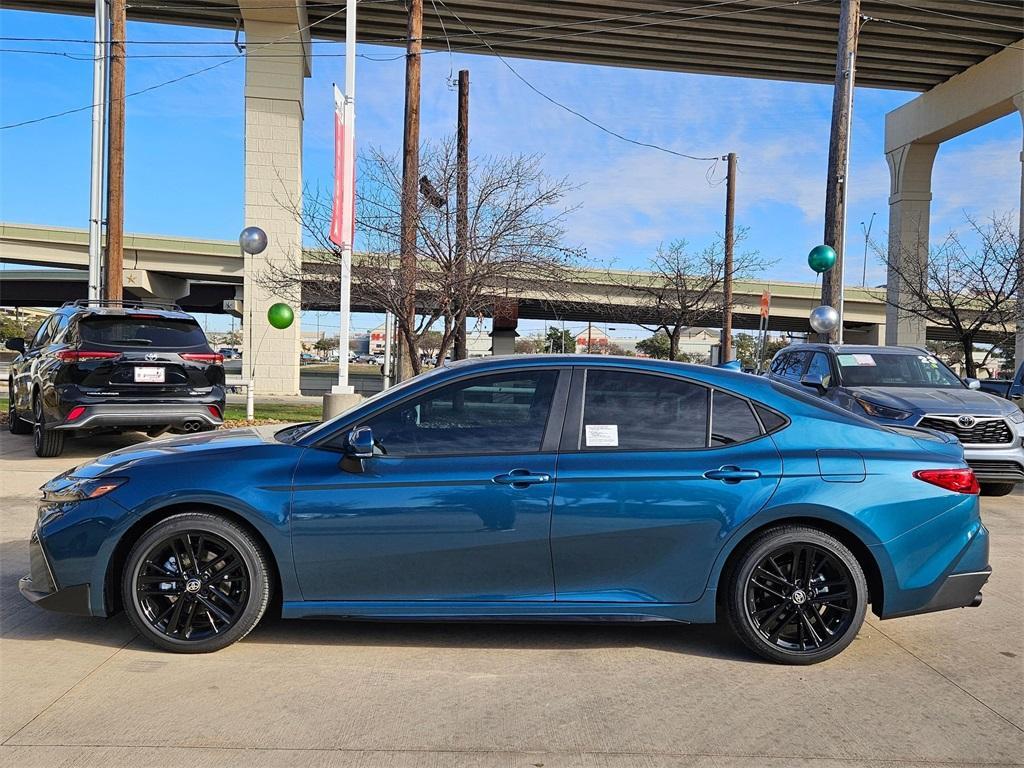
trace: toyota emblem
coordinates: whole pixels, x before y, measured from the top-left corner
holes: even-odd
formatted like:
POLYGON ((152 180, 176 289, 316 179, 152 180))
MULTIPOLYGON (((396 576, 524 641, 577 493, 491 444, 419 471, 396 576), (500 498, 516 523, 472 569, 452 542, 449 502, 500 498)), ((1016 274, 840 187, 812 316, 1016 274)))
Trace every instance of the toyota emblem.
POLYGON ((965 428, 969 428, 974 426, 976 422, 975 417, 968 415, 962 415, 957 420, 958 425, 965 428))
POLYGON ((159 355, 155 353, 147 353, 144 358, 148 361, 155 361, 159 359, 159 355))

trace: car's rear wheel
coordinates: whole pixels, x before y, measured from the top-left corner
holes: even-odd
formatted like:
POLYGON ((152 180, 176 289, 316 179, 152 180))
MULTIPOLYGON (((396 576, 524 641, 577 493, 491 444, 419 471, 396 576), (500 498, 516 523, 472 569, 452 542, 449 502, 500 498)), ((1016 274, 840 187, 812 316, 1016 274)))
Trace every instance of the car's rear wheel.
POLYGON ((764 658, 786 664, 812 664, 834 657, 851 643, 862 625, 868 600, 867 586, 863 571, 855 556, 837 539, 815 528, 790 525, 768 530, 750 544, 732 569, 726 596, 728 617, 733 630, 745 645, 764 658))
POLYGON ((21 418, 17 409, 14 390, 13 383, 9 381, 8 390, 8 428, 10 433, 20 435, 29 434, 32 430, 32 424, 21 418))
POLYGON ((1014 483, 980 483, 980 491, 982 496, 998 497, 1010 494, 1017 485, 1014 483))
POLYGON ((55 457, 60 455, 63 450, 65 437, 64 432, 46 428, 45 423, 45 417, 41 397, 37 394, 33 399, 33 424, 32 428, 34 453, 39 457, 55 457))
POLYGON ((269 563, 261 547, 245 529, 226 519, 204 512, 177 514, 156 524, 137 541, 128 556, 122 576, 122 600, 129 618, 142 635, 159 647, 181 653, 204 653, 218 650, 241 639, 255 627, 267 607, 270 593, 269 563))

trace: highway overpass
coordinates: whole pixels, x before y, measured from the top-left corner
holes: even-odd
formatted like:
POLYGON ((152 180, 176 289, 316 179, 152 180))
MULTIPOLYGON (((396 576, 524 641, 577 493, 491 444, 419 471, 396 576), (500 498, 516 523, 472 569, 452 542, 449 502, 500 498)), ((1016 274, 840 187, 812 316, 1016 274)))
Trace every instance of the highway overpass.
MULTIPOLYGON (((244 262, 235 242, 136 234, 125 236, 125 287, 136 297, 160 296, 149 289, 169 285, 181 290, 179 294, 162 296, 176 299, 187 311, 223 313, 225 300, 244 300, 243 283, 244 262)), ((0 304, 18 306, 50 306, 86 296, 87 230, 0 223, 0 263, 53 268, 0 271, 0 304)), ((618 270, 574 269, 569 285, 549 286, 539 283, 519 295, 519 317, 529 319, 606 322, 652 321, 652 317, 644 315, 645 298, 631 287, 645 274, 618 270)), ((800 333, 809 332, 808 313, 821 302, 819 288, 816 284, 758 280, 739 280, 733 290, 736 303, 734 324, 737 329, 757 329, 760 298, 765 289, 771 292, 770 330, 800 333)), ((847 340, 881 344, 885 334, 886 308, 884 288, 848 287, 846 296, 845 327, 847 340)), ((316 281, 321 285, 306 292, 305 309, 335 311, 338 303, 318 304, 324 295, 322 265, 318 260, 316 281)), ((363 312, 382 311, 363 296, 360 285, 357 253, 353 282, 353 310, 363 312)), ((929 327, 928 338, 947 338, 941 328, 929 327)), ((714 326, 718 319, 713 317, 707 323, 714 326)), ((996 340, 992 332, 985 339, 996 340)))

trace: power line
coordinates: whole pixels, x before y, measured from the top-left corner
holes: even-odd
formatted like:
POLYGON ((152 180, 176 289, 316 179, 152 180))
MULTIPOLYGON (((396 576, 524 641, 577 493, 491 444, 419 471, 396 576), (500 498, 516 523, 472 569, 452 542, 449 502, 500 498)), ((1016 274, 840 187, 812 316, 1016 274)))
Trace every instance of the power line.
MULTIPOLYGON (((220 67, 234 60, 244 57, 248 54, 244 52, 238 54, 234 57, 153 85, 124 94, 124 99, 146 93, 196 76, 220 67)), ((96 105, 91 104, 15 123, 0 125, 0 130, 7 130, 41 122, 92 109, 96 105)), ((270 46, 294 37, 297 32, 291 32, 275 40, 259 45, 257 49, 270 46)), ((317 21, 311 23, 297 30, 300 33, 340 13, 344 9, 339 10, 317 21)))
POLYGON ((912 29, 934 35, 940 35, 948 37, 987 45, 1001 49, 1007 49, 1024 50, 1024 47, 1013 43, 1007 44, 946 31, 874 16, 864 16, 865 21, 872 21, 884 23, 906 28, 912 29))
POLYGON ((881 0, 886 4, 902 8, 958 20, 959 21, 967 21, 976 24, 980 24, 1006 30, 1024 35, 1024 25, 1012 26, 995 22, 950 13, 929 8, 924 8, 891 0, 881 0))

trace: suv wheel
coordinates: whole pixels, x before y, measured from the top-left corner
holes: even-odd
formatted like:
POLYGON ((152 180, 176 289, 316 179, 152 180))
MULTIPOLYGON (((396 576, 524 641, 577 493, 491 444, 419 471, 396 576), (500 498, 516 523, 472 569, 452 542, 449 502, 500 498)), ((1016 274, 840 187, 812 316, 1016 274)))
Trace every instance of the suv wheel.
POLYGON ((8 428, 10 433, 19 435, 28 434, 32 431, 32 425, 21 418, 16 407, 14 388, 12 382, 9 382, 8 391, 8 428))
POLYGON ((121 579, 122 601, 129 619, 144 637, 161 648, 180 653, 204 653, 218 650, 243 638, 255 627, 265 611, 270 598, 270 572, 267 557, 248 532, 231 521, 206 512, 191 512, 174 515, 154 525, 135 544, 128 556, 121 579))
POLYGON ((817 663, 837 655, 853 641, 863 623, 868 599, 867 584, 862 570, 854 555, 837 539, 815 528, 791 525, 768 530, 751 543, 732 570, 725 596, 729 621, 740 640, 758 655, 776 662, 801 665, 817 663))
POLYGON ((1014 483, 981 483, 980 486, 982 496, 998 497, 1010 494, 1017 485, 1014 483))
POLYGON ((46 428, 41 397, 37 394, 33 399, 33 445, 35 453, 38 457, 57 457, 63 452, 65 434, 61 431, 46 428))

